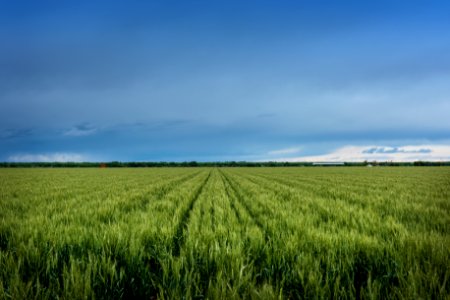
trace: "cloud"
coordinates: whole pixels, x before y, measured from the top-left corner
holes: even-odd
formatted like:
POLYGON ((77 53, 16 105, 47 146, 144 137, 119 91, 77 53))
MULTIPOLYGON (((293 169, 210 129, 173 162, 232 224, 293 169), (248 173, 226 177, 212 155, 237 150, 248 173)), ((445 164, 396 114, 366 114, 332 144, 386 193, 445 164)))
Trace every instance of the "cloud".
POLYGON ((371 154, 376 153, 391 153, 389 154, 396 153, 430 153, 433 151, 432 150, 427 148, 417 149, 409 149, 394 147, 374 147, 369 149, 363 150, 363 153, 367 153, 371 154))
POLYGON ((64 133, 65 136, 86 136, 91 135, 97 132, 98 130, 97 128, 88 123, 83 123, 78 125, 77 125, 66 131, 64 133))
POLYGON ((268 154, 271 155, 285 155, 294 154, 300 152, 301 148, 299 147, 292 147, 290 148, 286 148, 277 150, 269 151, 268 154))
POLYGON ((307 162, 343 162, 376 161, 394 161, 401 162, 424 161, 450 161, 450 145, 408 145, 399 147, 379 146, 346 146, 338 149, 327 154, 310 156, 305 156, 286 158, 282 158, 276 159, 276 161, 307 162))
POLYGON ((8 158, 8 161, 13 162, 79 162, 88 161, 87 157, 83 155, 75 153, 46 153, 44 154, 19 154, 13 155, 8 158))
POLYGON ((33 130, 31 129, 7 129, 3 130, 0 130, 0 138, 3 139, 10 139, 26 137, 30 136, 33 132, 33 130))

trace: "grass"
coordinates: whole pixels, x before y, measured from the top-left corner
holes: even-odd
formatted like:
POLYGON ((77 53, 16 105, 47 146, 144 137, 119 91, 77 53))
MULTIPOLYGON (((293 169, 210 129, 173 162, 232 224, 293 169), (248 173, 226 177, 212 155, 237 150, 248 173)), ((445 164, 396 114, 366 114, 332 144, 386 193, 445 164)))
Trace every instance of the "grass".
POLYGON ((199 168, 115 169, 0 169, 0 299, 98 299, 125 298, 176 299, 180 298, 241 299, 307 298, 412 299, 450 299, 450 167, 332 168, 199 168))

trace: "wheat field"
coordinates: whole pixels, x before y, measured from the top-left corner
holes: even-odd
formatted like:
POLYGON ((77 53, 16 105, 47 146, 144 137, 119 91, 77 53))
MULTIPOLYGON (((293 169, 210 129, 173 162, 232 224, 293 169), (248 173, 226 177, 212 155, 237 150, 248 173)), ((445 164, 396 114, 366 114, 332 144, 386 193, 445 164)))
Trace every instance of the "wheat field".
POLYGON ((54 169, 46 168, 0 169, 0 299, 97 299, 128 298, 160 299, 321 299, 325 298, 352 299, 450 299, 450 167, 303 167, 263 168, 90 168, 54 169))

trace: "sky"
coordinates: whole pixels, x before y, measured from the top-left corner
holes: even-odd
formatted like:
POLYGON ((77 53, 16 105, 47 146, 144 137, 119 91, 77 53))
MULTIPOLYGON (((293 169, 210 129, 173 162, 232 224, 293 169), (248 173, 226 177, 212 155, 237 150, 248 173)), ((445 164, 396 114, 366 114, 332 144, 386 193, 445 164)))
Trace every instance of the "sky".
POLYGON ((14 1, 0 0, 0 161, 232 161, 381 161, 450 160, 450 1, 419 1, 213 1, 14 1))

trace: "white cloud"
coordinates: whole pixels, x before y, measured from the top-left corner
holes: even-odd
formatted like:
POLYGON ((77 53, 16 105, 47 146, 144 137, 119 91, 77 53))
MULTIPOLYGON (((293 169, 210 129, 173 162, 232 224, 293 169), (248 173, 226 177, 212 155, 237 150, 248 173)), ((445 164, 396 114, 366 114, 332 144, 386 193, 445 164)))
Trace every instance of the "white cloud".
POLYGON ((277 150, 269 151, 268 154, 271 155, 282 155, 293 154, 297 153, 301 151, 301 148, 299 147, 293 147, 289 148, 286 148, 277 150))
POLYGON ((399 147, 379 146, 346 146, 338 149, 330 153, 321 155, 305 156, 286 158, 279 158, 275 161, 308 162, 358 162, 367 160, 368 161, 392 161, 401 162, 424 161, 450 161, 450 145, 408 145, 399 147))
POLYGON ((46 153, 44 154, 19 154, 13 155, 8 158, 8 161, 13 162, 78 162, 89 161, 84 155, 73 153, 46 153))

